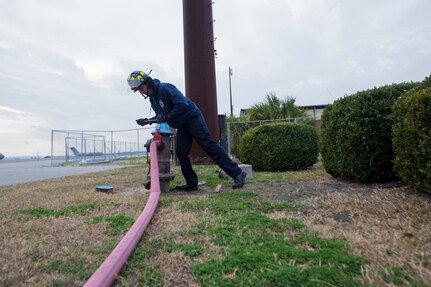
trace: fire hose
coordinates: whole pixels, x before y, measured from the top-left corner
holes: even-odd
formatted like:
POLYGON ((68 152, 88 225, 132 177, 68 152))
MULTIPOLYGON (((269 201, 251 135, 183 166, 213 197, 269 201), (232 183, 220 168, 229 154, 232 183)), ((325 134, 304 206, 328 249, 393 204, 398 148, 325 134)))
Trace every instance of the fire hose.
POLYGON ((150 146, 150 151, 151 167, 150 171, 151 181, 150 194, 146 205, 143 211, 129 230, 119 243, 102 264, 84 285, 86 287, 94 287, 111 286, 116 277, 119 273, 141 238, 145 230, 152 218, 157 207, 160 195, 160 191, 159 172, 157 156, 157 146, 162 143, 155 137, 150 146))

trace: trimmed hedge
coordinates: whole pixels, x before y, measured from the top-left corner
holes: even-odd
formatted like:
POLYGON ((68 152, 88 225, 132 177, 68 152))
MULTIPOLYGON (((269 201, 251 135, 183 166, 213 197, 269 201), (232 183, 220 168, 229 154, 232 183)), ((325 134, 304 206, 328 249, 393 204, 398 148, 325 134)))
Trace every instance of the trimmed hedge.
POLYGON ((316 163, 318 158, 318 137, 314 128, 306 124, 288 123, 278 123, 259 126, 245 132, 241 139, 239 147, 239 157, 241 161, 252 165, 254 170, 267 171, 281 171, 306 169, 316 163))
POLYGON ((320 147, 324 168, 330 175, 362 182, 376 182, 389 180, 394 178, 393 165, 394 154, 392 148, 391 128, 393 123, 391 114, 394 102, 403 93, 419 85, 418 83, 404 83, 390 85, 359 92, 353 95, 342 98, 336 101, 330 106, 326 107, 322 115, 322 129, 320 147))
POLYGON ((410 186, 414 186, 431 192, 431 77, 428 77, 424 82, 422 87, 407 93, 399 98, 396 102, 394 108, 393 145, 395 154, 394 169, 401 178, 407 182, 410 186))

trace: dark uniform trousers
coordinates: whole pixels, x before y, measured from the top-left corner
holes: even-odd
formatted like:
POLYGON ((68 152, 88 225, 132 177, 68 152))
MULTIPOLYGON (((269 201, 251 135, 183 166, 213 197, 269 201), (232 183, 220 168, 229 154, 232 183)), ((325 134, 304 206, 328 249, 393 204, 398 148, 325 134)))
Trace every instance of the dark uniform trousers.
POLYGON ((179 159, 182 173, 186 180, 187 184, 194 186, 198 185, 198 179, 197 175, 193 169, 190 160, 188 156, 190 152, 192 145, 194 139, 215 163, 232 178, 234 178, 241 174, 242 171, 235 162, 233 162, 220 146, 216 143, 212 137, 201 113, 199 111, 199 114, 187 120, 184 126, 178 129, 177 130, 176 155, 179 159))

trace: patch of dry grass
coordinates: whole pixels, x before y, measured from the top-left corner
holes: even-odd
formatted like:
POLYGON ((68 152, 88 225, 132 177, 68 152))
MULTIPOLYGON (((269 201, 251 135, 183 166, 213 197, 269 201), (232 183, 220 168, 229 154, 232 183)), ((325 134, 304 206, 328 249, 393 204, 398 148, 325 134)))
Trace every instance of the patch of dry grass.
MULTIPOLYGON (((81 286, 111 251, 123 235, 111 235, 107 222, 93 224, 92 219, 99 216, 120 215, 136 218, 145 206, 148 193, 142 185, 146 178, 147 166, 143 165, 96 173, 4 187, 0 187, 0 250, 0 286, 50 286, 54 284, 81 286), (92 203, 95 207, 82 214, 71 214, 66 216, 37 218, 20 212, 34 207, 56 210, 92 203), (114 186, 114 194, 94 192, 97 184, 108 184, 114 186), (82 266, 83 270, 68 270, 68 263, 82 266)), ((405 187, 392 188, 373 185, 368 186, 352 184, 331 179, 319 164, 306 171, 289 173, 255 173, 255 178, 247 182, 244 190, 260 194, 269 201, 294 201, 305 208, 295 211, 276 211, 266 215, 275 219, 290 217, 297 218, 327 238, 346 238, 355 254, 367 258, 367 264, 363 267, 362 282, 365 286, 395 286, 383 278, 392 272, 391 267, 410 268, 424 282, 431 282, 431 200, 429 195, 420 194, 405 187), (334 219, 336 215, 347 215, 352 222, 340 222, 334 219)), ((217 221, 204 211, 199 214, 179 209, 180 203, 192 199, 196 196, 184 194, 179 195, 163 194, 160 205, 145 235, 148 240, 201 245, 204 249, 202 254, 192 259, 180 251, 170 252, 162 250, 153 253, 148 260, 157 268, 163 270, 163 286, 199 286, 190 273, 192 264, 223 257, 222 247, 213 245, 211 238, 187 236, 188 232, 203 222, 217 221)), ((138 275, 134 273, 124 276, 128 282, 136 282, 138 275)), ((173 171, 178 175, 180 170, 177 166, 173 171)), ((208 193, 198 194, 205 198, 208 193)), ((145 249, 145 242, 140 245, 145 249)))
POLYGON ((159 210, 153 218, 152 223, 147 230, 148 236, 156 240, 166 240, 163 238, 169 238, 174 243, 181 243, 190 244, 194 243, 203 245, 207 247, 199 258, 199 260, 207 260, 210 258, 214 258, 215 255, 221 248, 212 244, 210 238, 202 237, 196 238, 187 236, 188 232, 197 227, 198 223, 205 222, 210 223, 216 219, 212 218, 209 214, 204 213, 199 215, 193 212, 183 211, 178 208, 178 203, 193 197, 193 196, 181 195, 183 196, 176 196, 177 200, 168 206, 159 210))
POLYGON ((191 259, 187 257, 181 252, 161 252, 156 255, 150 258, 151 262, 164 271, 165 276, 164 285, 167 286, 200 286, 196 280, 192 276, 190 271, 191 269, 192 263, 191 259))
POLYGON ((185 232, 189 230, 194 227, 199 221, 195 213, 189 212, 183 212, 177 209, 177 204, 173 203, 167 207, 160 210, 154 217, 152 221, 152 227, 154 226, 156 228, 150 228, 149 230, 153 236, 157 237, 166 234, 175 234, 181 232, 185 232))
POLYGON ((406 187, 396 188, 369 187, 372 191, 370 195, 365 195, 354 188, 359 186, 354 184, 349 187, 349 183, 344 183, 345 187, 344 192, 322 192, 309 194, 301 200, 301 204, 308 207, 308 212, 275 212, 267 215, 272 218, 295 217, 299 219, 312 229, 317 231, 327 238, 345 238, 351 244, 354 254, 367 258, 368 263, 364 266, 362 280, 364 285, 394 286, 384 281, 384 276, 390 274, 393 267, 412 270, 424 282, 431 282, 431 199, 429 195, 414 191, 406 187), (351 222, 341 222, 336 220, 337 214, 351 219, 351 222))
POLYGON ((253 183, 278 184, 289 182, 308 181, 319 181, 326 180, 330 177, 325 171, 321 162, 319 162, 307 169, 293 172, 253 172, 253 179, 247 181, 253 183))
POLYGON ((27 286, 49 286, 57 282, 67 285, 74 285, 79 286, 83 284, 82 274, 94 271, 97 266, 107 255, 112 250, 105 250, 105 246, 119 241, 122 236, 113 236, 108 232, 106 224, 91 224, 92 218, 102 215, 117 214, 122 214, 136 217, 142 209, 146 202, 146 196, 133 196, 120 194, 106 194, 95 191, 95 185, 100 184, 112 184, 116 190, 140 189, 143 181, 142 176, 145 168, 129 167, 119 170, 115 170, 17 185, 0 188, 0 246, 1 286, 15 286, 19 284, 27 286), (57 217, 46 217, 36 218, 30 215, 21 214, 21 211, 37 207, 49 210, 59 210, 72 206, 78 206, 92 203, 96 208, 90 210, 83 215, 75 214, 57 217), (79 261, 87 271, 68 275, 67 268, 63 271, 55 266, 56 262, 72 263, 79 261))

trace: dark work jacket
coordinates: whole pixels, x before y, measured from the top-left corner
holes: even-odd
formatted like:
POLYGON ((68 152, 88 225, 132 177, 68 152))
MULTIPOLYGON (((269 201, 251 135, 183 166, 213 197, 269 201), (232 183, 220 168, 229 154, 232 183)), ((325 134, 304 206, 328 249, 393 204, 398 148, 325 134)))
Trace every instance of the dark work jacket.
POLYGON ((168 123, 171 127, 176 128, 180 128, 184 125, 187 120, 199 114, 200 111, 195 103, 189 99, 184 96, 175 86, 169 83, 161 83, 159 79, 154 79, 154 86, 152 95, 149 97, 152 108, 155 111, 156 115, 161 114, 167 115, 169 119, 168 123))

